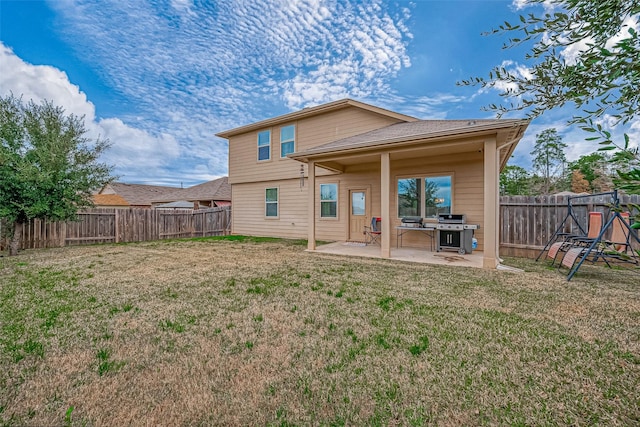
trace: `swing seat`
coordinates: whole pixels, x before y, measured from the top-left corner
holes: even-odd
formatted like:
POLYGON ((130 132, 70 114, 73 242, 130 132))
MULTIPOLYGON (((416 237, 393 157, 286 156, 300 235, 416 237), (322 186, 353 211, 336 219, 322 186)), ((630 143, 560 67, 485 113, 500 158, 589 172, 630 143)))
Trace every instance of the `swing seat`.
POLYGON ((580 266, 574 267, 579 258, 582 262, 587 260, 594 263, 601 259, 608 267, 611 267, 610 261, 630 263, 638 265, 640 262, 637 255, 631 246, 630 241, 629 222, 630 216, 628 212, 623 212, 616 215, 612 223, 612 231, 610 239, 592 239, 588 245, 576 245, 568 249, 562 260, 562 265, 570 269, 570 274, 575 273, 573 269, 577 270, 580 266))
POLYGON ((554 265, 560 253, 566 252, 570 249, 578 245, 582 247, 590 245, 599 235, 602 229, 604 222, 604 217, 602 212, 595 212, 589 212, 588 232, 586 236, 574 235, 565 235, 563 241, 557 242, 552 244, 547 253, 547 257, 552 259, 551 265, 554 265))

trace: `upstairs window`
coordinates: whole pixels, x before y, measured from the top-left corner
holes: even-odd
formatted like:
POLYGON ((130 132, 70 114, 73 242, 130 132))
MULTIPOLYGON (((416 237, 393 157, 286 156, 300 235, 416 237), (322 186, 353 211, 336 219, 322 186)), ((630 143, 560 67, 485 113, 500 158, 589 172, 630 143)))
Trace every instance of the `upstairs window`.
POLYGON ((282 127, 280 130, 280 135, 281 157, 283 158, 287 156, 287 154, 293 153, 295 150, 295 125, 289 125, 291 126, 282 127))
POLYGON ((258 160, 261 161, 270 159, 271 134, 269 130, 258 133, 258 160))

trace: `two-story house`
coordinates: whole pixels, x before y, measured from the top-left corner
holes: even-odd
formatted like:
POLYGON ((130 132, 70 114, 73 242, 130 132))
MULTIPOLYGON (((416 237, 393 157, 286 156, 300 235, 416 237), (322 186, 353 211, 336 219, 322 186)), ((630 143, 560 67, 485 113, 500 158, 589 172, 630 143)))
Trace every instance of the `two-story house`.
MULTIPOLYGON (((416 216, 435 222, 439 213, 465 214, 468 222, 477 224, 478 250, 483 251, 483 266, 494 269, 498 263, 499 175, 528 125, 527 120, 422 120, 350 99, 344 99, 254 123, 216 134, 229 140, 229 182, 232 188, 233 224, 232 233, 290 238, 308 238, 309 249, 315 249, 316 240, 339 241, 362 240, 364 227, 375 217, 381 217, 381 257, 390 257, 391 246, 396 244, 395 228, 403 217, 416 216)), ((402 244, 422 246, 417 236, 411 236, 402 244)))

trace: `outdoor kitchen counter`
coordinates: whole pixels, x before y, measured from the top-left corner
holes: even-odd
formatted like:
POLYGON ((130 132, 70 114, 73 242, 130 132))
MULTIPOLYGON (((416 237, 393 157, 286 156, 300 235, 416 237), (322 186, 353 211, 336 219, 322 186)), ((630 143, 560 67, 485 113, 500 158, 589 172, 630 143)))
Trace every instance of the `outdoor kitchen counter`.
POLYGON ((419 231, 426 235, 429 239, 430 245, 430 249, 433 253, 435 246, 435 238, 436 224, 424 224, 420 227, 402 226, 396 226, 397 236, 396 242, 398 248, 402 246, 402 236, 408 232, 413 231, 419 231))

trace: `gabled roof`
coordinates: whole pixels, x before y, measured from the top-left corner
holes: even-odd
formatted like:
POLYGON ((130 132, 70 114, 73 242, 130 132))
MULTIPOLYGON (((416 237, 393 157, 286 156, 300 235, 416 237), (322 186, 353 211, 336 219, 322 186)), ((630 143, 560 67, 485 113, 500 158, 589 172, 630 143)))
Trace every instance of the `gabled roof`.
POLYGON ((128 202, 118 194, 94 194, 93 197, 94 204, 99 207, 100 206, 130 206, 128 202))
POLYGON ((153 200, 154 203, 162 202, 185 201, 193 202, 194 201, 216 200, 231 201, 231 187, 228 182, 228 177, 224 177, 210 181, 184 189, 175 190, 161 195, 153 200))
POLYGON ((106 185, 100 192, 100 194, 118 194, 123 198, 131 205, 145 205, 150 206, 153 199, 160 197, 164 194, 178 190, 174 187, 161 186, 138 184, 130 184, 118 182, 114 182, 106 185))
POLYGON ((414 117, 395 112, 358 101, 347 98, 313 107, 305 108, 301 110, 261 121, 222 132, 215 134, 217 136, 228 139, 229 137, 272 126, 334 111, 349 107, 354 107, 369 111, 378 114, 407 122, 419 120, 414 117))

